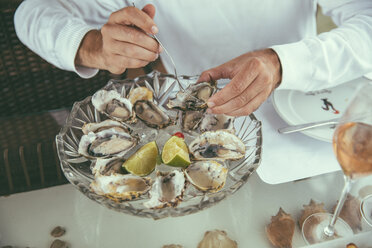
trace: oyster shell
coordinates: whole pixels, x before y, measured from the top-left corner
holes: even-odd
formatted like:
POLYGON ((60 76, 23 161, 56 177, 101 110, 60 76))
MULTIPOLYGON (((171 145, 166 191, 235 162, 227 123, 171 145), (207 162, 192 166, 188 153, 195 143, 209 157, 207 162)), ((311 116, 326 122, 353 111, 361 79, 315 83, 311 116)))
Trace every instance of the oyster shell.
POLYGON ((128 99, 129 99, 132 105, 134 105, 136 101, 141 100, 147 100, 152 101, 153 99, 153 92, 147 88, 145 87, 136 87, 131 90, 128 95, 128 99))
POLYGON ((185 188, 185 178, 182 172, 174 170, 170 172, 165 172, 165 173, 158 171, 156 177, 155 182, 153 183, 151 191, 149 192, 150 196, 150 200, 144 203, 144 206, 148 208, 154 208, 175 207, 179 204, 182 199, 185 188))
POLYGON ((171 124, 171 120, 170 117, 165 114, 154 102, 146 100, 138 100, 134 105, 134 110, 138 118, 142 120, 144 123, 150 127, 157 128, 163 128, 171 124))
POLYGON ((184 246, 175 244, 171 244, 169 245, 165 245, 161 248, 184 248, 182 247, 184 246))
POLYGON ((226 115, 224 114, 205 114, 200 124, 200 131, 203 132, 209 131, 222 130, 222 129, 228 131, 232 133, 235 133, 234 127, 234 123, 235 117, 226 115))
POLYGON ((99 158, 95 161, 92 164, 92 172, 94 176, 98 176, 103 175, 107 176, 111 175, 115 173, 120 173, 121 175, 122 167, 122 166, 125 160, 122 158, 112 157, 114 158, 102 159, 104 158, 99 158))
MULTIPOLYGON (((349 224, 349 225, 353 230, 355 232, 358 230, 362 230, 362 226, 361 221, 362 218, 360 210, 360 205, 361 203, 359 199, 350 194, 348 194, 342 209, 340 213, 339 217, 349 224)), ((335 208, 336 208, 337 204, 332 208, 332 212, 334 212, 335 208)))
POLYGON ((221 164, 217 162, 213 161, 199 161, 189 165, 187 169, 185 170, 185 174, 190 183, 200 190, 206 192, 216 192, 222 189, 225 184, 227 175, 228 169, 221 164))
POLYGON ((228 237, 226 232, 222 230, 211 230, 213 231, 209 231, 205 232, 203 239, 198 244, 197 248, 237 248, 238 246, 237 242, 233 240, 228 237))
POLYGON ((91 132, 86 135, 82 136, 79 143, 79 148, 78 150, 79 154, 91 159, 98 158, 104 158, 112 156, 116 156, 119 157, 125 154, 130 148, 134 147, 137 143, 137 139, 133 137, 129 134, 124 132, 118 132, 115 128, 111 128, 95 133, 91 132))
POLYGON ((196 160, 208 160, 212 159, 224 161, 225 160, 236 160, 244 157, 245 153, 245 146, 243 142, 235 135, 230 133, 223 130, 219 130, 215 131, 209 131, 204 133, 199 136, 193 141, 189 144, 189 150, 196 160))
POLYGON ((102 175, 96 176, 94 180, 90 186, 93 191, 99 195, 102 195, 116 201, 132 200, 146 193, 150 190, 151 186, 151 179, 132 175, 129 174, 125 175, 114 173, 108 176, 102 175))
POLYGON ((124 97, 123 97, 116 91, 112 90, 108 91, 104 90, 98 90, 92 97, 91 101, 95 108, 100 112, 104 114, 110 118, 119 121, 129 121, 130 119, 134 120, 134 114, 132 109, 132 105, 130 101, 124 97))
POLYGON ((295 226, 295 222, 292 217, 288 214, 284 212, 282 208, 280 208, 276 216, 271 217, 271 223, 267 226, 266 227, 266 232, 267 236, 270 241, 275 247, 284 248, 291 248, 292 246, 292 240, 294 233, 295 226))
POLYGON ((298 221, 299 227, 302 228, 302 226, 307 217, 313 214, 318 213, 324 213, 328 212, 324 209, 324 203, 316 203, 312 198, 309 203, 309 205, 303 205, 304 209, 302 210, 302 214, 299 220, 298 221))
POLYGON ((82 130, 84 134, 88 134, 90 132, 94 132, 94 133, 102 131, 106 129, 108 129, 113 128, 119 132, 124 132, 129 133, 129 129, 126 126, 119 122, 114 120, 108 119, 107 120, 97 123, 86 123, 82 126, 82 130))
POLYGON ((184 92, 180 91, 177 93, 175 98, 170 100, 167 105, 170 108, 175 108, 183 110, 198 110, 207 108, 207 100, 213 95, 217 88, 215 80, 210 82, 203 82, 195 84, 190 85, 184 92))
POLYGON ((187 131, 191 131, 197 129, 199 124, 201 121, 204 114, 204 111, 200 111, 187 111, 183 112, 182 117, 182 126, 183 130, 187 131))

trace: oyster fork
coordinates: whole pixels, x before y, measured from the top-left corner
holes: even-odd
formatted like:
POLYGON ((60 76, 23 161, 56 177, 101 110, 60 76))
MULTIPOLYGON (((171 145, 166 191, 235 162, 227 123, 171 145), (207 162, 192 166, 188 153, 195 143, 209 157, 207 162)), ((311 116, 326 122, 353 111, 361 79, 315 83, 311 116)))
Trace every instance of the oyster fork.
MULTIPOLYGON (((174 69, 174 73, 176 78, 176 80, 181 91, 184 91, 184 89, 180 81, 179 81, 177 72, 175 63, 173 59, 168 51, 158 38, 155 34, 148 34, 148 35, 156 40, 163 49, 166 54, 169 58, 172 64, 174 69)), ((133 7, 136 7, 133 1, 132 3, 133 7)))

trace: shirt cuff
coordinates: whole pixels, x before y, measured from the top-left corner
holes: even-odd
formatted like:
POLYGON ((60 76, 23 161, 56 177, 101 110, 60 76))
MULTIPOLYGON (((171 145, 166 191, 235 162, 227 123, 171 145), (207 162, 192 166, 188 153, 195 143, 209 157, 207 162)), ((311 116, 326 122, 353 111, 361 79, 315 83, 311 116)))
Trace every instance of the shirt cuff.
POLYGON ((277 89, 289 89, 294 90, 307 91, 311 89, 311 79, 313 74, 313 70, 311 60, 312 56, 310 51, 306 44, 302 41, 282 45, 278 45, 270 47, 272 49, 276 52, 280 60, 282 69, 282 81, 277 89))
POLYGON ((69 20, 64 27, 60 32, 57 38, 56 45, 55 49, 56 49, 57 58, 59 62, 60 66, 66 70, 72 71, 76 73, 83 78, 90 78, 94 76, 98 73, 98 69, 84 67, 75 65, 75 57, 81 42, 87 32, 94 29, 86 24, 78 22, 75 20, 69 20))

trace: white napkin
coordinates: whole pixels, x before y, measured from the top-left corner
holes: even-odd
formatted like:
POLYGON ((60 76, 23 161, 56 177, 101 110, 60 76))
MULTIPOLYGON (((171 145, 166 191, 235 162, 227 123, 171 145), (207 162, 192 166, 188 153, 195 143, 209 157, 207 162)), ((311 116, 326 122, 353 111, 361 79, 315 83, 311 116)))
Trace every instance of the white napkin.
POLYGON ((266 102, 262 104, 258 110, 254 113, 258 120, 262 121, 263 145, 262 163, 257 170, 259 177, 265 182, 271 184, 277 184, 309 177, 340 170, 340 168, 332 150, 332 144, 327 142, 317 140, 309 137, 301 133, 283 134, 279 134, 277 131, 278 128, 287 126, 288 124, 284 122, 276 112, 272 104, 271 97, 266 102))

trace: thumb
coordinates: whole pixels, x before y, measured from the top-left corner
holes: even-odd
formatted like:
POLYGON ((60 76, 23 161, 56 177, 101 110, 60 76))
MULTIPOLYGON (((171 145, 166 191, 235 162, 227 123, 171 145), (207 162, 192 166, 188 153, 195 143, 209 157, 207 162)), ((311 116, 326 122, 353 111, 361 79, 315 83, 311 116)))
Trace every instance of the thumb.
POLYGON ((151 19, 153 19, 155 15, 155 9, 154 5, 150 4, 147 4, 147 5, 143 7, 142 11, 146 13, 149 17, 150 16, 151 19))

